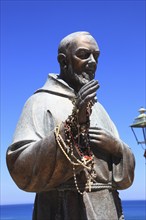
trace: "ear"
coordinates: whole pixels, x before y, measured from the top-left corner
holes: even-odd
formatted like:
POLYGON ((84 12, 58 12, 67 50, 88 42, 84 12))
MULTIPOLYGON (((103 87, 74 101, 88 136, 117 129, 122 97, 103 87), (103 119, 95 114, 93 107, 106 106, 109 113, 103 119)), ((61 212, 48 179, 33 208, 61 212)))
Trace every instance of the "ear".
POLYGON ((62 53, 59 53, 57 58, 59 63, 60 63, 60 66, 64 68, 66 68, 67 64, 67 62, 66 55, 62 53))

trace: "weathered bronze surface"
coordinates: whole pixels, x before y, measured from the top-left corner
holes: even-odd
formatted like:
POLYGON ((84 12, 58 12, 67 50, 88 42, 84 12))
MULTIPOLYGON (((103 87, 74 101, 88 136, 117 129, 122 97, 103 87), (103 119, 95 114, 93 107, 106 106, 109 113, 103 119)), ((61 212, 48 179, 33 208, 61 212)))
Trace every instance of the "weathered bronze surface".
MULTIPOLYGON (((58 50, 58 61, 60 65, 60 74, 49 74, 48 78, 44 86, 36 91, 26 102, 19 121, 17 125, 13 141, 7 152, 7 165, 12 178, 20 189, 30 192, 36 192, 36 196, 33 214, 33 220, 53 220, 57 219, 66 220, 111 220, 124 219, 122 211, 121 202, 117 190, 125 189, 131 186, 134 176, 134 158, 130 149, 119 137, 117 129, 104 108, 99 102, 96 102, 96 93, 99 87, 99 83, 94 79, 100 53, 99 48, 94 38, 88 32, 76 32, 63 39, 60 43, 58 50), (92 163, 94 160, 94 167, 92 167, 92 172, 94 169, 94 178, 90 176, 85 166, 90 167, 90 160, 89 165, 83 160, 81 165, 74 168, 67 157, 73 157, 67 152, 71 150, 65 147, 73 145, 74 156, 81 161, 81 156, 77 151, 72 139, 78 140, 82 137, 78 147, 81 150, 88 143, 92 152, 92 163), (73 135, 67 143, 65 129, 65 123, 69 116, 73 117, 73 110, 75 104, 74 118, 77 113, 77 127, 74 127, 73 135), (60 124, 60 135, 63 139, 65 154, 56 140, 55 130, 60 124), (80 128, 80 134, 75 137, 76 128, 80 128), (88 112, 89 108, 88 104, 92 102, 92 112, 88 112)), ((86 159, 85 154, 82 159, 86 159)))

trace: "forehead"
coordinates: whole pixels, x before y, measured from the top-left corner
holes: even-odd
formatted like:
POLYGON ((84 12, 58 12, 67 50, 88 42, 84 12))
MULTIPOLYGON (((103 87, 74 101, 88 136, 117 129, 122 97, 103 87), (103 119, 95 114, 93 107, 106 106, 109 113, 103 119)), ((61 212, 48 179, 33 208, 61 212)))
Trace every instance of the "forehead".
POLYGON ((77 50, 79 48, 85 48, 91 50, 99 51, 99 48, 96 41, 95 40, 91 35, 79 35, 81 36, 77 36, 73 41, 72 44, 72 48, 73 50, 77 50))

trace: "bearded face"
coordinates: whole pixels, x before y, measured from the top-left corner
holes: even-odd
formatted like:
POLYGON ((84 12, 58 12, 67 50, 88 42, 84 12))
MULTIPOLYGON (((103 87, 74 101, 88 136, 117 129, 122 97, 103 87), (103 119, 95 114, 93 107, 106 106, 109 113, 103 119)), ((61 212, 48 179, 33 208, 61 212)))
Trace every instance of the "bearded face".
POLYGON ((93 74, 88 74, 87 72, 83 72, 79 73, 80 72, 74 72, 74 70, 71 64, 69 64, 68 66, 67 73, 68 77, 69 75, 69 83, 71 87, 75 89, 75 91, 79 91, 81 87, 93 79, 94 79, 95 73, 93 74))
POLYGON ((81 87, 93 79, 94 79, 97 65, 98 62, 97 62, 99 54, 99 49, 96 42, 92 37, 91 35, 84 35, 79 38, 75 39, 75 40, 71 45, 70 49, 68 53, 68 63, 66 71, 66 76, 68 84, 77 92, 79 91, 81 87))

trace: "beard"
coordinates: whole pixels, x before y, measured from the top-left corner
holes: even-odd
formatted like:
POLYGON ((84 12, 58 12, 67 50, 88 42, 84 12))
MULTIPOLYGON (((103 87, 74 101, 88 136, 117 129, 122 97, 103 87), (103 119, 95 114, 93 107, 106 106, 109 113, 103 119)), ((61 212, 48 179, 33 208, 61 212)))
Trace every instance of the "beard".
POLYGON ((69 65, 67 71, 67 78, 68 76, 70 86, 76 91, 78 92, 81 88, 83 86, 89 82, 93 79, 94 79, 95 73, 91 73, 89 74, 86 72, 77 73, 75 72, 74 71, 71 65, 69 65))

